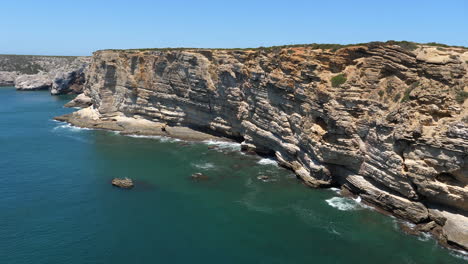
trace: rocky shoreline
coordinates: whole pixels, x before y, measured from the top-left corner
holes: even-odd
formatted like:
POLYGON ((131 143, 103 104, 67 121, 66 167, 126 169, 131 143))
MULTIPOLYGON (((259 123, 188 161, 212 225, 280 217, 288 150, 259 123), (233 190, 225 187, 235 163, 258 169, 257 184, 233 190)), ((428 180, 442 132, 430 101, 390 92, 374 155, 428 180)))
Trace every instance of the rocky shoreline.
POLYGON ((44 90, 49 90, 52 95, 67 94, 78 94, 82 93, 85 80, 85 73, 91 59, 92 58, 86 57, 42 56, 16 55, 0 55, 0 86, 15 86, 17 90, 25 91, 44 90))
POLYGON ((423 232, 432 232, 442 245, 468 251, 468 110, 466 98, 468 91, 468 52, 465 48, 437 47, 420 45, 410 48, 393 43, 372 43, 333 50, 305 46, 250 50, 145 50, 99 51, 95 53, 88 70, 84 93, 80 100, 88 103, 71 105, 87 107, 74 113, 56 118, 77 126, 114 130, 129 134, 160 135, 188 139, 203 139, 211 135, 221 136, 241 141, 243 150, 275 156, 279 164, 292 170, 310 187, 340 187, 347 192, 360 196, 362 200, 398 217, 412 222, 423 232))
MULTIPOLYGON (((400 229, 404 232, 410 235, 430 234, 441 245, 447 248, 459 251, 467 251, 465 247, 452 243, 452 240, 463 241, 465 238, 463 231, 467 229, 467 219, 463 212, 449 212, 442 208, 432 208, 429 217, 429 221, 421 221, 430 213, 422 207, 418 207, 410 204, 414 208, 403 208, 409 205, 404 202, 400 203, 396 200, 386 201, 380 204, 375 204, 374 199, 391 199, 390 196, 386 197, 367 196, 376 192, 379 196, 386 195, 386 194, 374 186, 358 186, 362 189, 354 189, 347 184, 343 185, 323 186, 321 187, 341 187, 340 195, 347 197, 362 197, 366 205, 383 214, 389 215, 417 224, 409 225, 404 222, 399 222, 400 229), (452 228, 444 232, 443 227, 447 221, 451 221, 448 226, 452 228), (393 207, 387 207, 390 203, 393 207), (417 214, 418 210, 421 214, 417 214)), ((211 140, 228 142, 233 140, 228 138, 215 136, 211 134, 202 132, 185 127, 176 126, 172 127, 162 123, 148 121, 143 119, 137 119, 125 117, 98 117, 97 111, 90 106, 81 110, 66 115, 55 117, 57 121, 69 123, 75 126, 85 128, 99 129, 118 132, 123 135, 160 136, 169 137, 189 141, 202 141, 211 140)), ((253 152, 245 145, 241 145, 242 151, 253 152)), ((278 161, 278 164, 288 169, 292 169, 278 161)), ((299 175, 298 179, 303 180, 299 175)))
POLYGON ((108 130, 118 132, 123 135, 159 136, 171 137, 173 138, 190 141, 203 141, 207 140, 224 141, 228 142, 233 140, 225 137, 217 136, 192 129, 188 127, 176 126, 169 126, 163 123, 150 121, 140 118, 130 118, 120 115, 109 115, 104 117, 100 116, 96 110, 91 107, 88 107, 75 112, 53 118, 57 121, 66 122, 78 127, 108 130))

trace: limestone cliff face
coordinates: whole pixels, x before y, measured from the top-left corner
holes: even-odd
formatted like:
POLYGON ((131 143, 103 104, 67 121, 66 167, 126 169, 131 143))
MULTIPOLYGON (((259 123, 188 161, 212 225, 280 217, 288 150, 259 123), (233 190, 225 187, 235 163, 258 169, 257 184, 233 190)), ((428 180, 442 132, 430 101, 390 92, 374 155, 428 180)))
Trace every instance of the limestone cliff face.
POLYGON ((62 94, 76 94, 81 93, 85 80, 85 74, 87 66, 90 61, 90 57, 54 56, 41 56, 19 55, 0 55, 0 86, 14 86, 19 90, 38 90, 49 89, 53 95, 62 94))
POLYGON ((464 100, 468 91, 468 50, 460 48, 446 48, 423 46, 411 51, 396 45, 380 44, 348 47, 334 51, 302 47, 250 50, 99 51, 95 53, 89 69, 85 92, 91 99, 97 115, 103 118, 118 115, 165 123, 171 126, 185 126, 204 131, 208 131, 242 140, 244 148, 276 156, 282 165, 290 168, 309 185, 316 187, 321 186, 340 185, 359 195, 365 200, 399 216, 417 223, 435 222, 458 230, 456 237, 444 228, 444 239, 467 250, 468 240, 466 214, 468 208, 468 100, 464 100), (462 217, 460 221, 450 221, 450 213, 462 217))

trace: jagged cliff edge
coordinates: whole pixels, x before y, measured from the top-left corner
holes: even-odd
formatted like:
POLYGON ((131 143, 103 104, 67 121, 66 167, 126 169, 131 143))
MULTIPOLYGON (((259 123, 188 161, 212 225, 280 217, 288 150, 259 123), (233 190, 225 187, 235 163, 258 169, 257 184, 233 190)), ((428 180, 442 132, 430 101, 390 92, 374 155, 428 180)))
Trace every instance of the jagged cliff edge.
POLYGON ((307 184, 314 187, 337 186, 361 196, 363 200, 397 216, 417 224, 420 230, 432 232, 443 245, 468 250, 468 99, 468 50, 464 48, 427 46, 421 45, 408 49, 388 42, 347 47, 336 50, 307 47, 293 47, 247 50, 212 50, 192 49, 170 50, 111 50, 95 52, 89 68, 83 97, 91 106, 71 114, 56 118, 80 126, 112 129, 129 133, 164 134, 172 127, 189 127, 195 130, 229 137, 242 141, 244 149, 275 156, 281 165, 291 169, 307 184))

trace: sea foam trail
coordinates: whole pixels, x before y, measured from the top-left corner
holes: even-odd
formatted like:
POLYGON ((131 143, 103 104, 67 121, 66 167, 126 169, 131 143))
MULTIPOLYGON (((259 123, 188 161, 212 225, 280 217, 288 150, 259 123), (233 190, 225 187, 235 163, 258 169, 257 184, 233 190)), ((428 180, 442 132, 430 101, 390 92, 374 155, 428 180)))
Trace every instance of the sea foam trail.
POLYGON ((462 251, 458 250, 451 250, 451 252, 449 254, 455 257, 462 259, 466 261, 468 261, 468 254, 462 251))
POLYGON ((217 146, 217 148, 223 150, 240 151, 241 149, 241 145, 240 143, 224 141, 208 140, 206 140, 202 142, 208 145, 210 145, 217 146))
POLYGON ((164 136, 160 136, 152 135, 154 136, 148 135, 135 135, 129 134, 131 135, 123 135, 126 136, 134 138, 155 139, 158 140, 162 142, 176 142, 181 141, 180 139, 172 138, 164 136))
POLYGON ((332 197, 334 198, 327 199, 326 202, 331 206, 338 209, 338 210, 345 211, 355 210, 358 208, 357 203, 353 200, 348 198, 340 197, 332 197))
POLYGON ((67 123, 68 124, 62 124, 53 128, 54 131, 59 130, 66 130, 74 132, 84 131, 87 130, 92 130, 89 128, 84 128, 73 126, 72 125, 67 123))
POLYGON ((208 163, 204 163, 200 164, 198 163, 192 164, 192 165, 197 168, 206 170, 215 168, 215 165, 212 163, 206 162, 208 163))
MULTIPOLYGON (((361 197, 358 196, 357 198, 337 197, 333 197, 329 199, 325 200, 329 205, 342 211, 346 211, 364 209, 372 209, 374 208, 363 203, 361 197)), ((332 190, 338 193, 340 192, 336 190, 335 190, 332 190)))

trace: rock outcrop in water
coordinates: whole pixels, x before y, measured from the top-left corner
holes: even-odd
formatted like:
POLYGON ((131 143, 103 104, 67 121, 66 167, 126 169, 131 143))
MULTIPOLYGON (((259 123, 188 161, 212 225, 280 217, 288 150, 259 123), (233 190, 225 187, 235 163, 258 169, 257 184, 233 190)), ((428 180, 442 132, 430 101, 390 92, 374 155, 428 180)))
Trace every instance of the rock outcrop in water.
POLYGON ((303 46, 249 50, 155 50, 99 51, 95 53, 88 73, 85 94, 91 98, 93 106, 60 118, 74 124, 79 125, 121 129, 117 120, 126 118, 176 126, 184 126, 241 140, 245 149, 276 156, 280 164, 291 169, 307 184, 314 187, 341 186, 361 196, 364 201, 418 224, 437 223, 439 240, 459 248, 468 249, 468 123, 467 101, 468 87, 468 49, 419 45, 408 49, 394 43, 374 43, 347 47, 334 50, 303 46))
POLYGON ((134 184, 132 180, 128 178, 114 178, 111 183, 114 186, 125 189, 130 189, 134 187, 134 184))
POLYGON ((19 90, 50 90, 52 95, 65 94, 78 94, 82 92, 83 87, 85 80, 85 72, 91 58, 87 57, 41 56, 12 55, 0 55, 0 86, 8 86, 13 85, 19 90))

